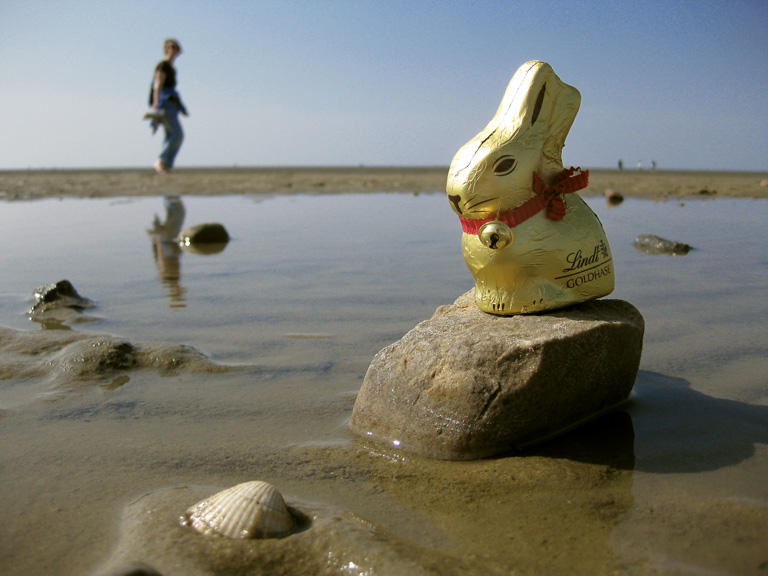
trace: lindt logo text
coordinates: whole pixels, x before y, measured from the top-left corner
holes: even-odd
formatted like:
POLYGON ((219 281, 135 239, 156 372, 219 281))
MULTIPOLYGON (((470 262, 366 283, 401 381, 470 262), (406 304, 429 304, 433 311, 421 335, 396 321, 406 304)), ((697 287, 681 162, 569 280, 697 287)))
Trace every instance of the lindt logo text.
POLYGON ((570 266, 561 270, 565 273, 576 271, 599 263, 603 259, 608 258, 608 250, 606 244, 602 241, 597 245, 595 246, 593 251, 589 256, 585 256, 580 249, 575 252, 569 253, 565 260, 571 265, 570 266))
POLYGON ((565 287, 569 289, 577 288, 585 284, 593 282, 611 274, 612 273, 611 260, 607 246, 602 240, 587 256, 580 249, 567 255, 566 260, 569 266, 563 269, 563 275, 556 277, 561 280, 565 278, 565 287))

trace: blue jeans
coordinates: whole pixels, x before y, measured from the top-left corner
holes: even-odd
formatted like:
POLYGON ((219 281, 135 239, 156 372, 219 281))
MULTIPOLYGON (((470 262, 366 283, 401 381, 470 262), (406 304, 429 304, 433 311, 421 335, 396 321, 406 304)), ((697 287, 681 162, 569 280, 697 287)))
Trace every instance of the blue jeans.
POLYGON ((161 153, 160 158, 168 168, 172 168, 174 164, 175 158, 180 148, 184 138, 183 130, 179 118, 179 106, 173 102, 165 101, 162 106, 165 112, 165 119, 164 124, 165 132, 165 136, 161 153))

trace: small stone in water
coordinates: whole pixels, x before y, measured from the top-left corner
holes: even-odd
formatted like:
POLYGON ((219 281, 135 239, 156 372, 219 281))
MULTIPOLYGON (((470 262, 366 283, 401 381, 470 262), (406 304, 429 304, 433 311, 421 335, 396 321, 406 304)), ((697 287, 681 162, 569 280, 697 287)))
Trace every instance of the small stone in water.
POLYGON ((29 312, 32 313, 41 313, 52 308, 71 308, 77 310, 81 310, 93 307, 94 303, 90 299, 81 297, 69 280, 64 279, 55 283, 38 287, 34 292, 36 303, 29 312))
POLYGON ((181 244, 188 246, 194 244, 212 243, 217 244, 225 243, 229 241, 229 236, 223 225, 218 223, 206 223, 186 228, 180 232, 178 239, 181 244))
POLYGON ((668 240, 655 235, 640 235, 634 241, 634 245, 637 250, 649 254, 686 255, 693 248, 685 243, 668 240))

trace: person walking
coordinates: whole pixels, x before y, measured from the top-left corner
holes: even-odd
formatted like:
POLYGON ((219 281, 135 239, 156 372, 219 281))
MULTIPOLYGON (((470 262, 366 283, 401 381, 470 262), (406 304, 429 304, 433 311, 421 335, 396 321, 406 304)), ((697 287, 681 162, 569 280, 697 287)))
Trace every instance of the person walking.
POLYGON ((165 130, 165 136, 161 153, 154 166, 156 171, 161 174, 168 174, 174 166, 175 159, 184 138, 184 133, 179 118, 179 113, 188 117, 188 113, 176 89, 177 82, 175 69, 173 65, 175 60, 182 52, 179 42, 172 38, 164 41, 165 59, 158 63, 155 69, 154 80, 151 95, 151 106, 158 112, 165 130))

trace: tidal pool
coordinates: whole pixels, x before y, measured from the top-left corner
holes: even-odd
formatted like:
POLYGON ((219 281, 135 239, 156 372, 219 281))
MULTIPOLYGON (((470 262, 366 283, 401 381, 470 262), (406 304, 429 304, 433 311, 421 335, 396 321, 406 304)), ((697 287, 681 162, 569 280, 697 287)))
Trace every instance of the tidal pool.
POLYGON ((617 288, 610 298, 626 299, 639 309, 647 322, 643 357, 632 400, 625 409, 559 439, 504 458, 468 463, 432 462, 364 444, 345 429, 355 397, 373 355, 474 285, 461 257, 460 227, 443 194, 371 194, 41 200, 3 203, 0 209, 0 325, 25 332, 68 331, 118 335, 132 342, 171 342, 195 346, 215 362, 240 368, 213 376, 170 371, 125 371, 97 381, 68 381, 55 376, 18 378, 7 356, 0 383, 0 566, 4 574, 80 574, 94 570, 119 542, 121 510, 137 496, 171 486, 200 485, 221 488, 252 479, 270 480, 286 494, 347 508, 423 547, 447 566, 452 554, 477 566, 477 573, 522 574, 763 574, 768 568, 768 318, 768 254, 762 228, 768 217, 768 201, 716 199, 659 202, 631 200, 609 210, 601 199, 587 199, 604 223, 616 264, 617 288), (35 287, 66 278, 97 306, 59 322, 32 321, 28 314, 35 287), (184 226, 220 221, 232 239, 218 254, 186 252, 168 240, 180 223, 182 206, 184 226), (651 233, 695 247, 687 256, 648 255, 633 249, 634 237, 651 233))

